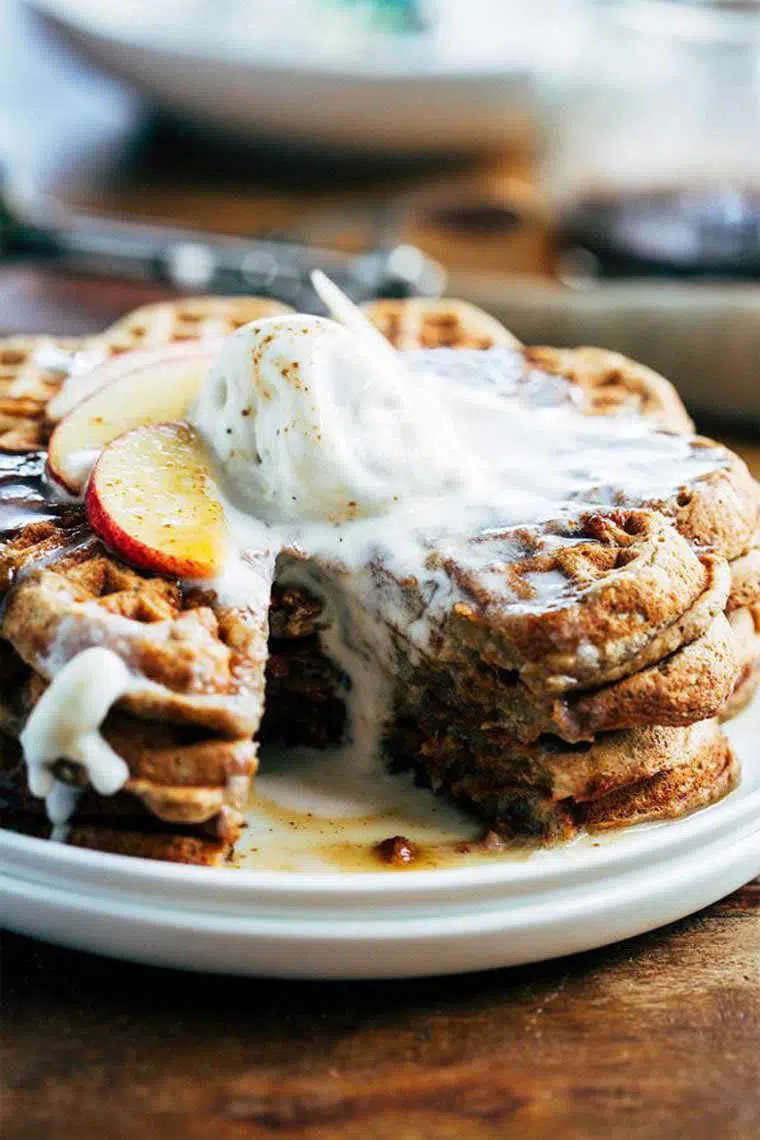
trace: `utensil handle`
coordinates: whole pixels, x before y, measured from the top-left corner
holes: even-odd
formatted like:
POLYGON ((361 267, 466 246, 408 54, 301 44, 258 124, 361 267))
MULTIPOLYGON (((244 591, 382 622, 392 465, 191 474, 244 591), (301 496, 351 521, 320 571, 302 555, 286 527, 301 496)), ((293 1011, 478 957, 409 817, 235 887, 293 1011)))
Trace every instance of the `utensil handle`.
POLYGON ((446 279, 442 267, 413 246, 389 246, 358 255, 286 240, 252 239, 208 233, 166 225, 126 221, 66 212, 58 204, 25 195, 13 199, 7 190, 0 214, 4 255, 42 261, 73 271, 164 282, 181 290, 210 293, 255 293, 270 296, 301 307, 315 308, 316 301, 309 278, 314 269, 323 269, 355 302, 381 296, 440 296, 446 279))

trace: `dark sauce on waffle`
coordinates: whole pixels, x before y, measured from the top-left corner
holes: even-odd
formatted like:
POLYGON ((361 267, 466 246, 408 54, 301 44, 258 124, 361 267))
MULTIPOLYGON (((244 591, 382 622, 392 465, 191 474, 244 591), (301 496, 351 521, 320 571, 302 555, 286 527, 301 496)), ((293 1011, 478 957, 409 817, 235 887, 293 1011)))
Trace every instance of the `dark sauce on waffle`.
POLYGON ((642 276, 668 278, 715 278, 745 280, 760 280, 760 188, 704 188, 675 187, 668 189, 621 193, 590 193, 575 202, 560 221, 559 244, 568 249, 585 251, 594 258, 594 272, 602 277, 615 278, 642 276))
POLYGON ((77 521, 82 514, 78 505, 62 502, 57 498, 46 474, 46 452, 40 451, 17 453, 0 450, 0 541, 9 541, 29 524, 44 522, 59 522, 64 526, 77 521))

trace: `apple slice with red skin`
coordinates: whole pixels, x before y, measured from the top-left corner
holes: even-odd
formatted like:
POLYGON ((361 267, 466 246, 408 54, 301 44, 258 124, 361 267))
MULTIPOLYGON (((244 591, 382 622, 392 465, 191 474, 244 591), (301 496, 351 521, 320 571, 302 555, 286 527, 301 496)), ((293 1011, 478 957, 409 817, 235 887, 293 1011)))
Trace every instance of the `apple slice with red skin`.
POLYGON ((89 525, 112 551, 137 567, 176 577, 207 579, 221 572, 229 540, 226 518, 206 448, 198 434, 182 421, 140 426, 110 442, 99 457, 87 487, 85 501, 89 525))
POLYGON ((129 353, 109 361, 81 377, 83 387, 90 393, 67 413, 53 431, 48 447, 48 469, 52 478, 72 494, 81 494, 98 455, 111 440, 139 425, 181 419, 194 399, 218 349, 217 341, 191 344, 173 344, 157 350, 129 353))

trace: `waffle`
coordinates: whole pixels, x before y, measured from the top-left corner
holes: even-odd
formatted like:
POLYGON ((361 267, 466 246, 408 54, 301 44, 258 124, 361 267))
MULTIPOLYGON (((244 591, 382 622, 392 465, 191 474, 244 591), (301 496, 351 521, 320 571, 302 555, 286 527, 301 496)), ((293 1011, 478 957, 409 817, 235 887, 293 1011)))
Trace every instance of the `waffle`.
MULTIPOLYGON (((146 706, 138 697, 123 700, 121 710, 110 713, 100 730, 105 740, 128 764, 129 776, 122 793, 155 819, 177 826, 203 825, 206 831, 233 842, 242 825, 251 779, 257 764, 253 731, 242 731, 230 738, 186 715, 181 715, 173 701, 175 695, 170 689, 171 700, 163 707, 155 701, 146 706), (138 709, 138 715, 130 715, 129 709, 138 709)), ((0 656, 0 674, 5 682, 0 703, 0 731, 16 739, 49 681, 43 673, 33 671, 7 640, 2 642, 5 651, 0 656)), ((54 766, 54 774, 62 783, 82 787, 82 770, 63 759, 54 766)), ((264 704, 261 695, 257 706, 264 704)))
POLYGON ((727 614, 734 638, 739 666, 738 677, 731 695, 721 710, 721 719, 726 720, 739 713, 752 699, 760 685, 760 605, 755 604, 733 609, 727 614))
POLYGON ((754 536, 752 544, 747 552, 731 561, 730 565, 731 575, 731 586, 727 606, 729 612, 733 610, 752 605, 760 598, 760 536, 754 536))
MULTIPOLYGON (((652 507, 674 521, 679 531, 694 544, 714 549, 731 561, 747 556, 756 540, 758 513, 757 485, 738 456, 709 439, 692 435, 693 425, 671 383, 644 366, 608 350, 592 348, 565 349, 526 348, 492 318, 469 305, 454 301, 426 302, 381 301, 365 306, 365 312, 398 348, 410 352, 416 365, 434 370, 442 349, 450 349, 458 363, 451 362, 443 368, 467 379, 466 361, 480 357, 480 350, 491 350, 491 375, 488 382, 510 393, 543 390, 542 400, 565 401, 589 415, 644 417, 670 432, 689 435, 689 460, 684 466, 682 485, 635 505, 652 507), (711 469, 701 478, 690 478, 689 462, 696 466, 706 458, 711 469), (437 331, 448 312, 450 333, 442 337, 437 331), (558 384, 553 390, 546 380, 557 376, 558 384), (425 355, 430 348, 439 349, 438 354, 425 355)), ((615 505, 614 488, 609 488, 611 502, 615 505)), ((474 359, 471 368, 482 367, 474 359)))
POLYGON ((555 736, 531 745, 519 745, 493 730, 471 737, 465 747, 452 728, 429 737, 407 724, 405 738, 397 740, 397 749, 407 748, 409 761, 434 790, 443 791, 461 805, 485 820, 491 829, 507 837, 532 837, 554 841, 573 838, 580 830, 602 830, 628 824, 674 818, 722 797, 736 783, 738 765, 716 721, 708 720, 686 727, 653 727, 629 729, 601 735, 591 744, 570 746, 555 736))
MULTIPOLYGON (((8 457, 0 478, 4 511, 12 523, 13 514, 32 519, 0 551, 0 592, 10 591, 2 620, 7 623, 4 645, 15 647, 0 658, 6 686, 0 714, 0 727, 16 737, 48 680, 82 648, 100 644, 114 648, 130 666, 137 684, 122 703, 122 711, 107 719, 102 734, 131 770, 123 793, 133 813, 119 812, 120 828, 103 819, 114 805, 110 799, 96 827, 107 827, 110 851, 123 833, 126 851, 146 846, 150 820, 170 828, 204 829, 203 844, 180 845, 175 832, 158 837, 167 858, 183 858, 192 848, 195 858, 220 858, 229 853, 242 824, 250 781, 256 766, 256 747, 253 740, 263 708, 270 580, 263 573, 259 598, 252 594, 246 611, 220 606, 212 595, 130 569, 111 556, 90 533, 80 507, 52 504, 42 478, 43 454, 8 457), (140 828, 131 822, 136 810, 140 828)), ((63 782, 76 782, 77 770, 65 765, 56 773, 63 782)))
POLYGON ((470 566, 469 552, 448 554, 442 566, 460 596, 446 616, 440 655, 458 661, 463 650, 498 668, 519 671, 522 682, 535 692, 559 693, 575 687, 609 683, 650 665, 701 635, 716 615, 724 610, 729 587, 729 574, 725 561, 713 553, 696 552, 675 530, 652 512, 633 511, 584 516, 576 523, 520 529, 501 535, 488 535, 486 551, 479 550, 476 568, 470 566))
POLYGON ((637 414, 654 419, 663 427, 673 431, 692 433, 693 424, 677 394, 670 383, 652 370, 615 352, 597 348, 560 349, 544 347, 523 348, 518 340, 494 318, 464 301, 448 300, 376 301, 363 306, 365 313, 396 348, 404 350, 433 348, 484 349, 500 346, 511 347, 521 354, 526 365, 563 378, 577 386, 588 412, 602 415, 637 414))
POLYGON ((616 790, 599 799, 582 805, 580 819, 583 827, 592 833, 640 823, 674 819, 716 802, 734 788, 739 778, 739 765, 726 739, 713 722, 703 722, 705 737, 690 744, 681 754, 683 762, 671 768, 661 769, 657 774, 631 786, 616 790))
POLYGON ((88 341, 42 337, 12 337, 0 339, 0 448, 7 452, 28 452, 44 446, 48 434, 45 419, 47 405, 57 392, 70 370, 77 352, 86 350, 88 341))
POLYGON ((413 299, 400 301, 388 300, 370 302, 364 306, 365 313, 389 341, 398 349, 432 348, 485 349, 500 345, 519 347, 519 341, 497 320, 475 306, 460 300, 413 299))
POLYGON ((345 695, 350 687, 349 681, 321 649, 317 636, 284 639, 271 638, 266 673, 266 708, 259 732, 260 742, 291 747, 299 745, 322 748, 338 744, 343 737, 346 725, 345 695))
MULTIPOLYGON (((679 486, 635 503, 621 503, 614 490, 601 488, 599 507, 569 521, 491 531, 452 548, 443 542, 430 550, 427 568, 447 600, 435 609, 427 583, 398 576, 390 563, 375 561, 352 583, 337 565, 321 567, 322 583, 349 594, 373 584, 372 601, 395 646, 393 717, 383 745, 391 764, 414 767, 429 784, 467 804, 502 833, 562 838, 582 827, 600 828, 680 814, 724 794, 736 779, 737 768, 717 723, 754 682, 760 578, 757 561, 758 499, 756 486, 739 459, 710 440, 688 440, 679 486), (432 634, 424 646, 414 643, 413 629, 422 613, 430 619, 432 634)), ((187 862, 214 863, 230 856, 257 754, 251 738, 326 747, 344 735, 350 680, 330 661, 320 637, 325 618, 316 594, 287 579, 287 559, 277 568, 262 558, 255 591, 246 610, 227 608, 212 594, 128 568, 93 539, 78 508, 52 505, 41 482, 49 403, 71 363, 179 340, 214 338, 258 316, 284 309, 256 299, 211 298, 145 307, 88 342, 25 341, 34 406, 20 389, 7 397, 17 417, 8 453, 0 478, 0 497, 8 519, 27 519, 0 551, 0 585, 8 593, 2 618, 0 668, 7 696, 0 704, 0 730, 14 737, 54 672, 87 646, 109 645, 127 662, 136 682, 103 724, 104 736, 129 765, 129 778, 121 794, 105 799, 85 790, 68 834, 73 844, 187 862), (34 380, 30 360, 48 371, 34 380)), ((492 318, 462 302, 375 302, 366 312, 394 344, 406 350, 491 351, 497 368, 529 394, 552 378, 552 396, 598 416, 643 415, 677 433, 690 431, 690 422, 671 386, 646 368, 604 350, 525 349, 492 318)), ((37 818, 22 793, 13 818, 37 818)), ((64 763, 55 772, 62 781, 77 782, 77 772, 64 763)))
MULTIPOLYGON (((240 831, 240 817, 230 811, 201 825, 162 821, 146 810, 141 801, 125 791, 107 799, 85 791, 78 802, 66 833, 67 842, 72 845, 107 852, 188 864, 220 865, 231 857, 240 831)), ((51 830, 43 802, 29 794, 24 766, 18 745, 6 735, 0 735, 0 819, 3 827, 29 835, 48 837, 51 830)))
POLYGON ((135 675, 135 689, 122 700, 125 708, 147 719, 199 725, 229 736, 252 736, 262 713, 269 581, 262 575, 260 597, 252 596, 248 611, 219 606, 213 594, 130 569, 110 555, 97 540, 90 539, 43 569, 29 569, 7 600, 0 631, 32 669, 48 680, 68 661, 86 648, 99 644, 116 650, 135 675))
POLYGON ((682 726, 720 714, 731 696, 744 662, 737 662, 736 631, 721 613, 701 636, 655 663, 613 683, 559 693, 535 693, 514 672, 506 672, 479 659, 455 670, 431 668, 427 663, 409 676, 400 708, 414 709, 414 719, 431 731, 449 719, 447 708, 458 707, 458 728, 500 730, 521 743, 530 743, 550 733, 569 743, 592 741, 600 733, 640 725, 682 726))
POLYGON ((651 369, 620 354, 609 350, 591 347, 560 349, 548 347, 532 347, 525 350, 527 360, 542 370, 562 377, 579 386, 586 398, 591 413, 603 415, 634 414, 646 416, 671 431, 689 433, 693 432, 693 424, 675 390, 669 382, 651 369))
POLYGON ((155 304, 139 308, 98 336, 84 338, 12 337, 0 339, 0 450, 25 453, 43 447, 47 441, 54 418, 47 414, 48 406, 71 371, 84 370, 109 357, 136 350, 162 347, 172 343, 213 339, 226 335, 252 319, 289 312, 289 307, 268 299, 255 297, 227 298, 207 297, 155 304))
POLYGON ((110 356, 139 349, 160 348, 172 343, 216 339, 227 335, 250 321, 291 312, 290 307, 274 300, 258 297, 239 297, 223 298, 211 296, 159 303, 138 308, 109 328, 99 339, 99 343, 106 345, 110 356))

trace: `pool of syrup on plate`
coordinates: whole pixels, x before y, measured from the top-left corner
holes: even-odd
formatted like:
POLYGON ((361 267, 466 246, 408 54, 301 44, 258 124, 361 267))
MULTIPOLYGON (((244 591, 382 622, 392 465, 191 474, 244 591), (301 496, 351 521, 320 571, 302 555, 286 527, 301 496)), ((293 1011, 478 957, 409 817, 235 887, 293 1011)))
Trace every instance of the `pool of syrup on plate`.
POLYGON ((456 867, 466 863, 528 858, 535 848, 532 844, 506 843, 484 829, 483 824, 425 788, 416 786, 410 772, 389 775, 379 759, 374 774, 368 770, 363 779, 352 781, 349 755, 343 761, 335 751, 301 760, 299 754, 264 748, 261 772, 254 782, 245 829, 237 847, 233 866, 246 869, 321 872, 414 871, 456 867), (342 763, 346 777, 345 795, 340 780, 342 763))

